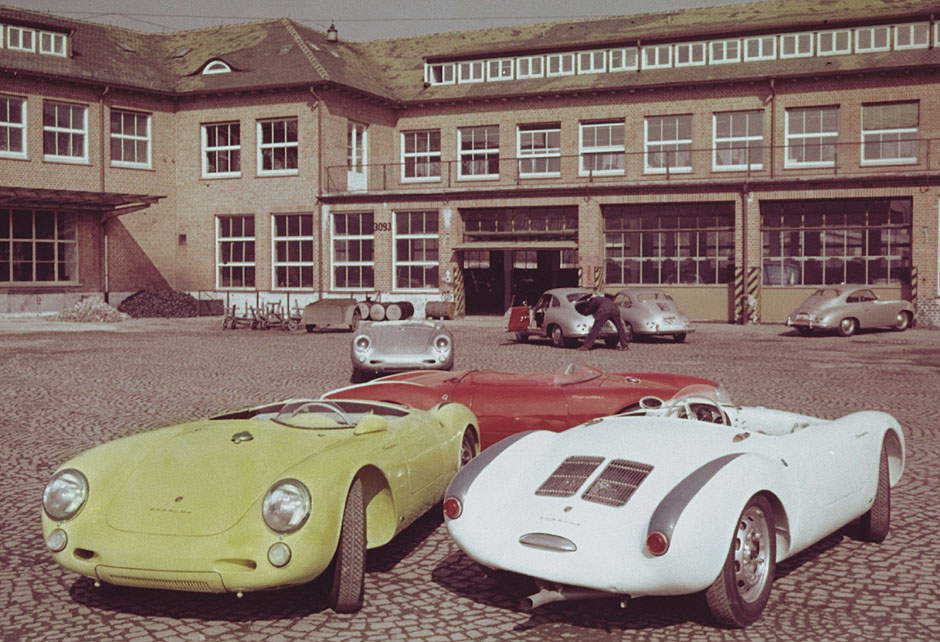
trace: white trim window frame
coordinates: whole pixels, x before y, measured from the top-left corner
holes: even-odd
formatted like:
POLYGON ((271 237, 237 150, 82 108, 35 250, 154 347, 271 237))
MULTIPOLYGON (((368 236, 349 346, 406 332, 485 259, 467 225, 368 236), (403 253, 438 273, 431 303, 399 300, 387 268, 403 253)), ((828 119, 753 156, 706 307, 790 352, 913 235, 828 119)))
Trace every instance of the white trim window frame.
MULTIPOLYGON (((934 46, 940 46, 940 22, 935 22, 934 27, 934 46)), ((940 283, 938 283, 938 289, 940 289, 940 283)))
POLYGON ((580 123, 579 176, 608 176, 625 174, 625 125, 624 120, 619 121, 580 123))
POLYGON ((605 73, 607 70, 607 54, 606 50, 593 50, 591 51, 585 51, 577 53, 578 74, 586 74, 605 73))
POLYGON ((471 61, 465 61, 458 63, 458 83, 476 83, 485 81, 485 61, 481 60, 473 60, 471 61))
POLYGON ((31 285, 39 286, 77 284, 79 280, 78 214, 68 211, 0 208, 0 284, 31 285))
POLYGON ((875 25, 877 26, 861 27, 855 29, 855 49, 856 53, 863 53, 887 51, 891 49, 891 27, 888 25, 875 25))
POLYGON ((516 61, 516 79, 539 78, 544 77, 545 73, 545 61, 543 56, 538 55, 536 56, 529 56, 519 57, 516 61))
POLYGON ((87 106, 48 100, 43 101, 43 157, 45 161, 76 163, 88 163, 88 110, 87 106))
POLYGON ((314 286, 314 227, 313 214, 307 213, 272 214, 271 219, 271 277, 272 289, 283 290, 311 290, 314 286))
POLYGON ((682 115, 648 116, 644 119, 644 174, 657 174, 688 173, 692 172, 692 114, 682 115))
POLYGON ((151 168, 151 114, 123 109, 112 108, 110 112, 110 161, 112 166, 130 168, 151 168))
POLYGON ((458 128, 458 180, 495 180, 499 178, 500 162, 499 135, 499 125, 487 125, 458 128))
POLYGON ((435 182, 441 180, 441 134, 439 129, 419 130, 401 132, 401 182, 435 182))
POLYGON ((844 55, 852 53, 852 31, 849 29, 840 29, 838 30, 822 31, 817 34, 817 38, 816 47, 818 56, 833 55, 844 55))
POLYGON ((393 291, 434 292, 439 288, 439 233, 438 210, 426 211, 396 211, 393 215, 393 291), (419 285, 415 285, 416 280, 420 281, 419 285))
POLYGON ((764 35, 745 38, 743 41, 743 47, 744 61, 749 62, 753 61, 774 60, 777 58, 776 51, 776 36, 770 35, 764 35))
POLYGON ((835 106, 790 108, 786 110, 785 168, 810 168, 835 167, 838 155, 839 123, 839 108, 835 106))
POLYGON ((240 163, 240 125, 238 121, 218 123, 206 123, 201 126, 202 152, 202 178, 206 179, 223 178, 237 178, 241 176, 240 163))
POLYGON ((709 41, 708 45, 709 51, 709 64, 722 64, 737 63, 741 62, 742 56, 742 47, 740 39, 726 39, 724 40, 709 41))
POLYGON ((672 44, 648 45, 642 47, 642 69, 672 68, 672 44))
POLYGON ((675 67, 704 66, 706 63, 706 44, 703 40, 699 42, 683 43, 679 43, 675 45, 675 67))
POLYGON ((432 85, 450 85, 456 83, 456 67, 454 63, 426 63, 425 68, 425 81, 432 85))
POLYGON ((751 171, 763 169, 763 110, 748 110, 750 111, 716 112, 713 116, 713 170, 718 171, 751 171))
POLYGON ((35 53, 36 49, 36 31, 33 29, 11 25, 7 25, 7 29, 6 48, 16 51, 35 53))
POLYGON ((862 142, 861 165, 870 165, 916 164, 919 160, 919 104, 916 100, 892 103, 862 104, 862 142))
POLYGON ((635 47, 614 48, 609 51, 609 70, 612 72, 637 70, 639 63, 639 49, 635 47))
POLYGON ((374 279, 375 269, 374 251, 375 241, 373 212, 368 212, 332 213, 330 254, 331 258, 331 289, 347 291, 373 291, 375 287, 374 279))
POLYGON ((561 127, 559 123, 550 125, 531 125, 519 126, 517 132, 517 140, 519 171, 520 178, 532 178, 557 177, 561 175, 561 127))
POLYGON ((512 80, 514 77, 514 58, 501 58, 499 59, 491 59, 487 61, 487 81, 499 81, 512 80))
POLYGON ((216 215, 216 289, 254 289, 256 272, 254 215, 216 215))
POLYGON ((283 118, 261 119, 256 121, 257 150, 257 171, 259 176, 282 176, 299 174, 299 125, 297 117, 281 117, 283 118))
POLYGON ((67 36, 61 33, 44 31, 40 31, 38 39, 39 49, 39 54, 67 57, 67 36))
POLYGON ((805 32, 801 33, 794 33, 782 34, 780 37, 780 58, 784 59, 810 57, 814 56, 814 34, 810 32, 805 32))
POLYGON ((27 158, 27 142, 26 99, 15 96, 0 95, 0 157, 23 159, 27 158))
POLYGON ((546 77, 569 75, 575 75, 575 54, 572 52, 549 54, 546 57, 546 77))
POLYGON ((923 49, 928 48, 930 44, 930 22, 919 22, 894 26, 894 50, 923 49))

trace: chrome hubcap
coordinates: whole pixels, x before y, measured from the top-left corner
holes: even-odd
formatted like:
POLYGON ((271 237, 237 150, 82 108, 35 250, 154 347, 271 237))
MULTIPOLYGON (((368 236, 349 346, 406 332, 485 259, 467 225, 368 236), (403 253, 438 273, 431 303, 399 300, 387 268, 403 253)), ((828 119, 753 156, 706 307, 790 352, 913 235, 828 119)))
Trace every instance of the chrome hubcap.
POLYGON ((844 319, 841 323, 843 331, 850 332, 854 327, 854 321, 850 319, 844 319))
POLYGON ((742 516, 735 535, 734 547, 735 581, 741 598, 747 602, 753 602, 760 596, 768 580, 770 561, 768 557, 770 550, 769 544, 771 536, 765 516, 761 509, 753 506, 748 508, 742 516))

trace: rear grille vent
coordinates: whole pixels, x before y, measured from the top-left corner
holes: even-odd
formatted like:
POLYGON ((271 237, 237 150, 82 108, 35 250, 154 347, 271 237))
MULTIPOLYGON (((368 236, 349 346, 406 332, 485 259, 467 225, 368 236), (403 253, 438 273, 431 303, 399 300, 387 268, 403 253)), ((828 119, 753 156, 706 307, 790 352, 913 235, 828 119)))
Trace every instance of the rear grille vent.
POLYGON ((591 485, 582 497, 584 500, 617 507, 625 505, 634 492, 654 468, 650 465, 619 459, 611 461, 602 473, 591 485))
POLYGON ((604 457, 590 457, 574 456, 566 459, 538 489, 535 494, 540 496, 567 497, 574 495, 581 486, 603 461, 604 457))

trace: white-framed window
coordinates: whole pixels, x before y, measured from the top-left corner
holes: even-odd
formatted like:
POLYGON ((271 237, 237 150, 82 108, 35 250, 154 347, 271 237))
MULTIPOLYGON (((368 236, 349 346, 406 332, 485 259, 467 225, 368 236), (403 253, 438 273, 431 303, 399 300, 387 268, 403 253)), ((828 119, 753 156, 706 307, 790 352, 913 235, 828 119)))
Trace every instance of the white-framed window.
POLYGON ((463 83, 472 83, 484 81, 485 75, 485 63, 481 60, 475 61, 466 61, 458 63, 458 82, 463 83))
POLYGON ((52 210, 0 209, 0 283, 33 284, 78 283, 78 255, 77 214, 52 210))
POLYGON ((531 125, 519 126, 518 135, 519 177, 540 177, 559 176, 561 172, 561 146, 560 138, 561 132, 560 123, 551 125, 531 125))
POLYGON ((202 72, 205 75, 222 74, 231 72, 231 67, 225 62, 221 60, 214 60, 206 64, 202 72))
POLYGON ((504 58, 502 59, 493 59, 487 61, 487 80, 492 81, 510 80, 513 78, 514 62, 513 58, 504 58))
POLYGON ((407 131, 401 133, 402 171, 401 177, 403 182, 435 181, 441 178, 441 136, 439 128, 434 130, 407 131))
POLYGON ((862 163, 871 165, 917 163, 919 155, 919 103, 915 101, 903 102, 862 105, 862 163))
POLYGON ((454 63, 436 63, 432 64, 426 64, 426 74, 425 81, 432 85, 449 84, 455 84, 455 78, 456 68, 454 63))
POLYGON ((842 55, 851 53, 852 49, 852 34, 850 29, 842 29, 840 30, 821 31, 817 35, 817 55, 842 55))
POLYGON ((393 238, 394 254, 393 258, 394 270, 394 279, 393 290, 433 290, 439 287, 439 254, 438 211, 431 211, 402 211, 394 213, 393 238))
POLYGON ((646 173, 672 173, 692 171, 692 114, 683 115, 655 116, 646 117, 644 123, 644 164, 646 173))
POLYGON ((711 64, 715 64, 736 63, 741 61, 741 43, 740 39, 729 39, 709 42, 709 58, 711 64))
POLYGON ((332 218, 332 241, 331 245, 332 289, 355 290, 374 290, 374 242, 374 220, 372 211, 363 213, 333 213, 332 218))
POLYGON ((886 51, 890 49, 890 34, 891 28, 887 25, 877 25, 879 26, 863 27, 855 29, 855 49, 857 53, 886 51))
POLYGON ((227 178, 240 176, 240 124, 236 122, 228 122, 226 123, 214 123, 202 125, 202 178, 227 178))
POLYGON ((44 159, 51 161, 80 162, 88 162, 88 148, 87 141, 88 137, 87 106, 53 101, 43 101, 43 141, 44 159))
POLYGON ((813 55, 814 33, 805 32, 803 33, 796 33, 784 34, 780 36, 780 58, 786 58, 809 57, 813 55))
POLYGON ((762 170, 763 152, 763 110, 752 110, 750 111, 722 112, 714 113, 713 124, 714 149, 713 164, 714 170, 762 170))
POLYGON ((557 54, 550 54, 546 56, 547 60, 547 66, 546 75, 550 76, 571 75, 575 73, 575 60, 574 53, 559 53, 557 54))
POLYGON ((7 35, 6 44, 7 49, 28 52, 35 52, 36 46, 36 33, 34 29, 8 25, 6 31, 7 35))
POLYGON ((706 42, 694 42, 692 43, 681 43, 675 45, 675 67, 694 66, 706 65, 706 42))
POLYGON ((258 142, 257 157, 258 175, 295 175, 299 173, 299 152, 298 117, 285 117, 287 118, 265 119, 257 121, 257 138, 258 142))
POLYGON ((26 100, 19 97, 0 95, 0 157, 13 158, 26 158, 27 125, 26 120, 26 100))
POLYGON ((785 167, 833 167, 836 163, 839 132, 839 108, 835 106, 818 107, 792 108, 786 110, 786 145, 785 167))
POLYGON ((609 70, 612 72, 617 71, 621 71, 634 70, 638 69, 639 52, 637 47, 627 47, 625 48, 619 48, 610 50, 609 70))
POLYGON ((930 43, 930 23, 928 22, 895 25, 895 49, 899 50, 906 49, 927 48, 930 43))
POLYGON ((642 47, 642 65, 644 69, 659 68, 667 68, 672 66, 672 45, 666 44, 660 45, 646 46, 642 47))
POLYGON ((534 78, 539 78, 544 76, 544 56, 525 56, 517 59, 516 64, 516 75, 517 79, 534 78))
MULTIPOLYGON (((935 22, 934 27, 934 45, 940 46, 940 22, 935 22)), ((938 285, 938 289, 940 289, 940 285, 938 285)))
POLYGON ((67 36, 65 34, 52 32, 39 31, 39 53, 64 57, 67 55, 66 40, 67 36))
POLYGON ((744 61, 772 60, 776 58, 776 37, 770 35, 745 38, 743 43, 744 47, 744 61))
POLYGON ((580 175, 623 175, 625 171, 625 125, 623 121, 611 121, 613 122, 581 123, 580 128, 580 175))
POLYGON ((312 213, 293 213, 291 214, 273 214, 271 219, 272 223, 272 282, 274 289, 310 289, 314 287, 314 248, 313 217, 312 213))
POLYGON ((216 268, 217 288, 222 289, 255 288, 255 224, 253 215, 218 215, 216 219, 216 268))
POLYGON ((113 166, 147 168, 151 167, 151 114, 119 109, 110 109, 110 161, 113 166))
POLYGON ((459 142, 459 160, 458 179, 470 179, 487 180, 498 179, 500 170, 499 125, 488 125, 461 128, 458 130, 459 142))
POLYGON ((578 74, 604 73, 607 69, 607 52, 603 50, 596 50, 592 51, 578 52, 578 74))

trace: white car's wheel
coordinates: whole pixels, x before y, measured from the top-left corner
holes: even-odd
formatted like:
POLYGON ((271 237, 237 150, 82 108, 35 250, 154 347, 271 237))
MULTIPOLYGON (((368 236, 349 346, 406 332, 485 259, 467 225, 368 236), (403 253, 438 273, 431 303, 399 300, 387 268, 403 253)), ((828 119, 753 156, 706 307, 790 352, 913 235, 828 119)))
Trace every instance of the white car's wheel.
POLYGON ((901 311, 897 316, 896 322, 893 327, 893 330, 900 332, 904 331, 910 327, 912 317, 910 312, 906 311, 901 311))
POLYGON ((364 595, 364 582, 366 555, 366 520, 362 481, 358 477, 353 483, 348 493, 343 514, 339 543, 333 562, 333 581, 329 602, 332 609, 337 612, 356 612, 362 607, 364 595))
POLYGON ((849 317, 843 319, 839 322, 838 329, 839 335, 845 337, 852 336, 858 328, 858 323, 856 319, 849 317))
POLYGON ((881 452, 879 465, 877 490, 871 509, 860 518, 861 536, 868 541, 879 543, 886 539, 890 526, 890 475, 887 452, 883 445, 881 452))
POLYGON ((562 348, 567 346, 567 340, 561 327, 557 325, 552 325, 550 331, 550 335, 552 340, 553 346, 562 348))
POLYGON ((775 573, 776 548, 774 515, 768 499, 757 495, 750 499, 741 514, 731 541, 729 552, 719 576, 706 591, 706 599, 711 613, 720 624, 731 627, 742 628, 757 620, 768 601, 775 573))

